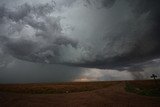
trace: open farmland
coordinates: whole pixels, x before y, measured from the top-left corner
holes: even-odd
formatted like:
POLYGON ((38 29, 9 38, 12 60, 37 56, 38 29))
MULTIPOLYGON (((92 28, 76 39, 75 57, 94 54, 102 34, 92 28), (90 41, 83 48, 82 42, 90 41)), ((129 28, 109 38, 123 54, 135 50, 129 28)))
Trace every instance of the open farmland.
POLYGON ((143 81, 129 81, 97 82, 86 82, 56 83, 50 84, 52 83, 42 84, 1 84, 0 87, 0 107, 22 107, 20 106, 27 107, 107 107, 140 107, 142 106, 147 107, 159 107, 160 105, 160 97, 158 96, 142 95, 134 91, 127 90, 126 88, 128 84, 132 86, 131 90, 133 87, 140 90, 145 89, 149 89, 156 88, 154 81, 150 80, 145 80, 143 81))
POLYGON ((69 83, 69 82, 67 83, 61 83, 47 84, 49 83, 43 84, 41 83, 37 84, 1 84, 0 87, 0 91, 3 92, 11 92, 20 93, 37 94, 47 94, 64 93, 70 93, 77 92, 90 91, 100 89, 106 88, 112 85, 114 85, 119 83, 121 82, 73 82, 69 83))

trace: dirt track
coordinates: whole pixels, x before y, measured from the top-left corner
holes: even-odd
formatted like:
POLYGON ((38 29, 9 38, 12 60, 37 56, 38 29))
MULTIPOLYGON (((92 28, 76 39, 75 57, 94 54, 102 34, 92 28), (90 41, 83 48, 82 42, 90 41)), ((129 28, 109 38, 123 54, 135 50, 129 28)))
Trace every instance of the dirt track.
POLYGON ((101 89, 92 91, 84 92, 71 93, 61 94, 27 94, 7 93, 0 93, 0 107, 160 107, 160 98, 143 96, 138 95, 133 93, 129 93, 124 90, 125 83, 123 82, 120 83, 109 87, 105 89, 101 89))

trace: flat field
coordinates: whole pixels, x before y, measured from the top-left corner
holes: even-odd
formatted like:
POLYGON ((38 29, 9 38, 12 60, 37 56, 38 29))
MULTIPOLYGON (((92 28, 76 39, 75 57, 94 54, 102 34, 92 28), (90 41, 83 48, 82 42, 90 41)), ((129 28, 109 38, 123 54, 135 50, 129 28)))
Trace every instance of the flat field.
POLYGON ((52 83, 44 83, 22 84, 0 84, 0 107, 54 107, 142 107, 140 106, 147 107, 160 107, 160 90, 159 86, 160 80, 159 81, 158 79, 156 84, 155 81, 151 80, 141 80, 137 81, 114 81, 92 82, 84 82, 52 83))

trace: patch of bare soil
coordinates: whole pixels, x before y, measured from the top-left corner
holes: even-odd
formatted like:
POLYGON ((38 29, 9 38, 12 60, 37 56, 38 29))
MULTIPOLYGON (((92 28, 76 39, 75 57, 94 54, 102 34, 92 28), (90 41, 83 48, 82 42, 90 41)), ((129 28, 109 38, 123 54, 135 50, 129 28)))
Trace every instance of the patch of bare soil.
POLYGON ((124 86, 125 88, 125 82, 120 82, 115 84, 114 84, 106 88, 104 88, 88 91, 71 93, 51 94, 30 94, 14 93, 0 92, 0 107, 160 107, 160 98, 158 97, 141 96, 133 93, 129 93, 125 91, 124 86))

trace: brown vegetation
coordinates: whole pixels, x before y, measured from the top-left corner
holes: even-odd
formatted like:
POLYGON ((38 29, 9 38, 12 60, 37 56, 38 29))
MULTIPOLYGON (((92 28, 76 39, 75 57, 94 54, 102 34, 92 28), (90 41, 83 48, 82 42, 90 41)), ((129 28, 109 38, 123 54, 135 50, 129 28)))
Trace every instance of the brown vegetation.
MULTIPOLYGON (((147 107, 160 107, 160 98, 158 97, 143 96, 135 93, 126 92, 125 87, 127 82, 123 81, 121 82, 98 82, 68 83, 46 84, 26 84, 4 85, 0 85, 0 107, 22 107, 20 106, 27 107, 142 107, 140 106, 147 107), (47 90, 47 88, 54 90, 50 95, 47 90), (30 90, 34 90, 34 94, 30 94, 33 92, 30 90), (37 90, 41 90, 40 92, 37 90)), ((144 82, 138 81, 129 81, 130 84, 135 84, 133 85, 139 86, 143 85, 148 87, 149 83, 151 88, 153 83, 153 81, 142 81, 144 82)))
POLYGON ((62 93, 66 93, 66 92, 68 93, 77 92, 90 91, 100 89, 106 88, 112 85, 120 83, 121 82, 116 82, 112 81, 114 82, 74 82, 62 83, 46 84, 39 83, 37 84, 1 84, 0 87, 0 91, 3 92, 10 92, 21 93, 38 94, 47 94, 62 93))

